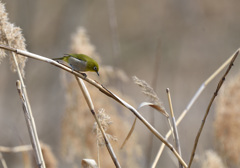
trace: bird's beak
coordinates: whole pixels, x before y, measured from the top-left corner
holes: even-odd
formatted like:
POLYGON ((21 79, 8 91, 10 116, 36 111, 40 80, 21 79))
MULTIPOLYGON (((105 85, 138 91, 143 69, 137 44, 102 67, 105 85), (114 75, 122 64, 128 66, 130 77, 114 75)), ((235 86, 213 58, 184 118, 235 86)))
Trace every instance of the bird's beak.
POLYGON ((99 77, 99 74, 96 70, 96 72, 99 77))

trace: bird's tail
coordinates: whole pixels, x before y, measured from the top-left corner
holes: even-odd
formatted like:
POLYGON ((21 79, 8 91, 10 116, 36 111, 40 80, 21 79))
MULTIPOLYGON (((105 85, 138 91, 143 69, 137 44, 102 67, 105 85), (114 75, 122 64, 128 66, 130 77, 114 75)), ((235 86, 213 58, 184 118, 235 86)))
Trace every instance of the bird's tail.
POLYGON ((64 56, 62 57, 57 58, 53 58, 53 60, 64 60, 65 62, 65 59, 70 55, 68 54, 64 54, 64 56))

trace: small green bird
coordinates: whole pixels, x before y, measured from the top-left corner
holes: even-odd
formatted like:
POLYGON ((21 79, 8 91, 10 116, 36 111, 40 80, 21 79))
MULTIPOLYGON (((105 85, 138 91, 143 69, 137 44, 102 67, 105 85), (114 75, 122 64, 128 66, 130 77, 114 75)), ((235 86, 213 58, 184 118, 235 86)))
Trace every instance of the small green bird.
POLYGON ((67 54, 63 56, 65 57, 57 58, 52 59, 55 60, 62 60, 66 62, 70 65, 73 70, 83 72, 88 71, 92 71, 96 72, 99 77, 99 66, 97 62, 93 59, 86 55, 82 54, 67 54))

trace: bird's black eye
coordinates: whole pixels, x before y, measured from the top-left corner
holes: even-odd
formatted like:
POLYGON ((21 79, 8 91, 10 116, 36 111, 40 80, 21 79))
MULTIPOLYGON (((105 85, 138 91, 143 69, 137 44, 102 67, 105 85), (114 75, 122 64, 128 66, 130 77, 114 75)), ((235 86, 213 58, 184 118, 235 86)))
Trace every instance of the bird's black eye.
POLYGON ((96 71, 97 71, 97 67, 95 65, 93 69, 96 71))

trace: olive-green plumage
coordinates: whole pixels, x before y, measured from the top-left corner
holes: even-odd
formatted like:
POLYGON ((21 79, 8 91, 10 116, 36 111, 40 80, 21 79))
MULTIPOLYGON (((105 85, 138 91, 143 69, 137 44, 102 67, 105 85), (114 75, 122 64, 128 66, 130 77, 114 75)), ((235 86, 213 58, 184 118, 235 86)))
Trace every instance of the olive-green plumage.
POLYGON ((89 71, 93 71, 97 73, 99 76, 98 70, 99 72, 99 66, 97 62, 93 59, 86 55, 82 54, 68 54, 63 57, 59 58, 55 58, 52 60, 62 60, 66 62, 70 65, 73 70, 82 72, 89 71))

